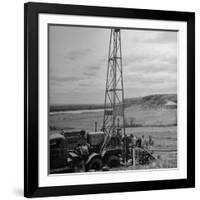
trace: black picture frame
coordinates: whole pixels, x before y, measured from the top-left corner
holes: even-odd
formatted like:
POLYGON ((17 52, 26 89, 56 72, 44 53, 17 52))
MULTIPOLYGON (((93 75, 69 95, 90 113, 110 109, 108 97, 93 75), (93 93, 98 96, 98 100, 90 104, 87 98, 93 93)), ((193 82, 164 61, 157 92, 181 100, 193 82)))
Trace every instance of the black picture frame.
POLYGON ((195 187, 195 13, 189 12, 166 11, 137 9, 101 7, 74 5, 51 4, 41 3, 33 3, 29 2, 24 5, 24 193, 25 197, 39 197, 48 196, 71 195, 102 193, 135 191, 154 190, 178 188, 184 188, 195 187), (180 21, 187 22, 187 124, 187 179, 163 180, 139 182, 126 182, 107 184, 77 185, 73 186, 40 187, 39 188, 38 179, 38 150, 38 116, 39 112, 38 99, 39 96, 38 91, 39 82, 38 77, 38 15, 41 13, 87 16, 115 17, 126 18, 148 19, 159 20, 180 21))

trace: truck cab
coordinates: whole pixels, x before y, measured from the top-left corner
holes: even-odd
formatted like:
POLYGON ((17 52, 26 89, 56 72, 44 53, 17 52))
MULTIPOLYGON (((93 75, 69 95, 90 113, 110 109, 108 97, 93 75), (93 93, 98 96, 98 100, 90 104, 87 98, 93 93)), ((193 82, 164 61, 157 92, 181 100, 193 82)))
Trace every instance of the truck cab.
POLYGON ((66 163, 65 156, 64 145, 65 147, 65 137, 62 135, 58 133, 53 133, 55 134, 51 134, 49 138, 50 152, 50 169, 55 169, 64 167, 66 163))

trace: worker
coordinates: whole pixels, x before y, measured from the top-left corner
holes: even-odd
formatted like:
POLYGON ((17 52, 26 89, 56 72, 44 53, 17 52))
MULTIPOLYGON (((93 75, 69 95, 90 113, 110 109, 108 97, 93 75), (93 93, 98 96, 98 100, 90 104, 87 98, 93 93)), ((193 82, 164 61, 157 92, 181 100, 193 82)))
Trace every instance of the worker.
POLYGON ((125 135, 123 138, 124 146, 124 161, 127 162, 128 161, 129 149, 130 138, 129 137, 125 135))
POLYGON ((154 145, 154 141, 153 141, 151 136, 149 136, 149 140, 148 143, 151 147, 152 146, 154 145))
POLYGON ((122 139, 122 132, 121 128, 117 128, 117 135, 120 139, 121 141, 122 139))
POLYGON ((142 141, 140 137, 138 137, 136 141, 136 145, 137 147, 141 147, 141 141, 142 141))
POLYGON ((133 146, 133 134, 131 132, 130 137, 130 146, 133 146))
POLYGON ((132 147, 135 147, 136 145, 137 137, 132 134, 130 134, 131 143, 132 147))
POLYGON ((133 146, 135 147, 136 146, 137 136, 133 136, 133 146))
POLYGON ((146 146, 144 135, 142 135, 141 142, 141 147, 144 148, 145 148, 145 144, 146 146))

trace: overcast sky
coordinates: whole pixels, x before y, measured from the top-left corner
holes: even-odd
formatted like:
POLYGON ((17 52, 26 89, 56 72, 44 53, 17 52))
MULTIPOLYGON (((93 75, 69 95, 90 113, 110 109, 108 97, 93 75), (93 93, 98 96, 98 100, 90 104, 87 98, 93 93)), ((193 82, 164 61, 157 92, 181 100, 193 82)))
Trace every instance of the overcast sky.
MULTIPOLYGON (((106 81, 106 77, 108 50, 109 46, 110 29, 98 28, 75 27, 63 26, 49 26, 49 64, 50 104, 85 104, 89 103, 98 104, 104 102, 104 93, 106 81)), ((144 30, 127 30, 121 29, 122 48, 123 70, 125 94, 125 98, 138 97, 151 94, 168 93, 177 93, 177 32, 144 30)))

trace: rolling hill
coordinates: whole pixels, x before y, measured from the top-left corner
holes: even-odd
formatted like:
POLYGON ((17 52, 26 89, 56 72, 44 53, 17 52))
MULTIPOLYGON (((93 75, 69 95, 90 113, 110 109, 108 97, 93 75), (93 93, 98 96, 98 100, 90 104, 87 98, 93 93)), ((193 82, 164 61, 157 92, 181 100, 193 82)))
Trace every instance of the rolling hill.
POLYGON ((125 99, 125 106, 127 107, 135 105, 139 105, 145 108, 163 107, 169 101, 176 103, 177 103, 177 94, 157 94, 153 95, 149 95, 144 97, 138 98, 133 98, 125 99))
MULTIPOLYGON (((142 97, 132 98, 125 99, 125 107, 129 107, 137 105, 138 106, 145 108, 159 108, 165 106, 165 105, 168 101, 172 102, 177 103, 177 94, 153 94, 155 95, 150 95, 142 97)), ((50 108, 50 112, 61 111, 77 110, 94 109, 103 109, 105 105, 101 104, 71 104, 69 105, 51 105, 50 108)))

